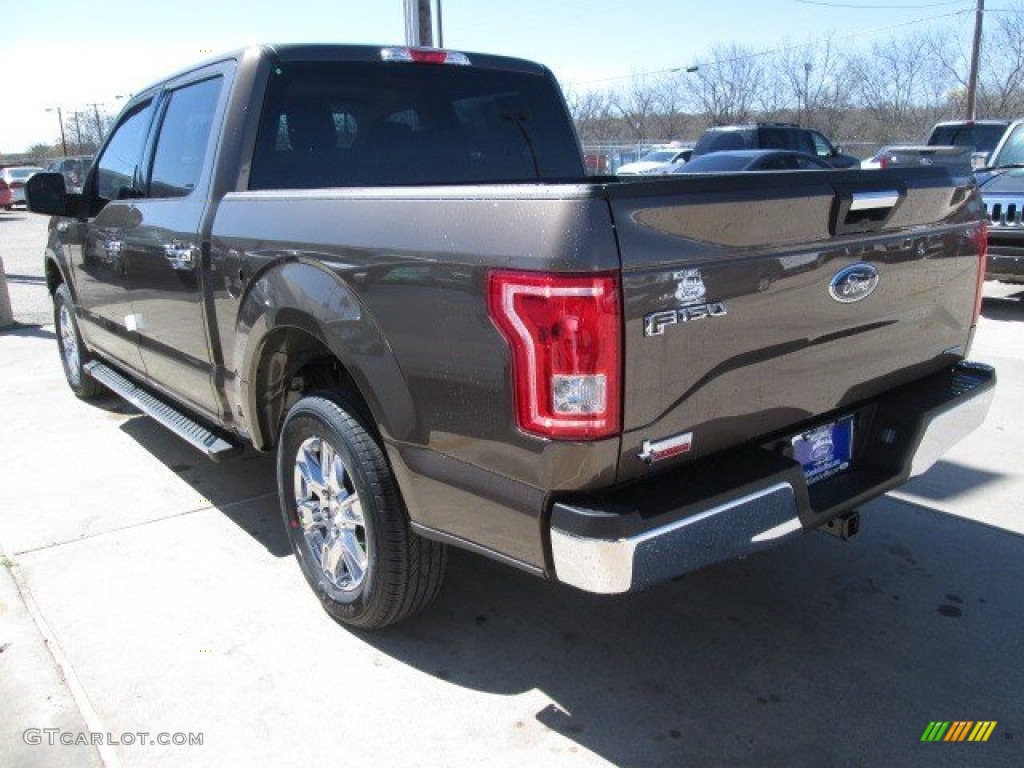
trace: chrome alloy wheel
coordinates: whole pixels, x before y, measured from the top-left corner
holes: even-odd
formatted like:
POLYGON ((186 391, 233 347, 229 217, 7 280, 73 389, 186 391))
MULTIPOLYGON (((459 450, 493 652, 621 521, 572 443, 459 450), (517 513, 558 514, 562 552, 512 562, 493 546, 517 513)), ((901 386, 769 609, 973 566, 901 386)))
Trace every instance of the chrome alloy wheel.
POLYGON ((61 304, 59 311, 59 321, 60 343, 68 378, 73 387, 80 383, 80 353, 70 310, 66 304, 61 304))
POLYGON ((294 475, 294 489, 298 523, 302 530, 309 553, 331 588, 345 592, 353 592, 361 587, 366 577, 369 552, 367 532, 361 503, 350 472, 332 445, 321 437, 310 437, 300 445, 295 458, 294 475))

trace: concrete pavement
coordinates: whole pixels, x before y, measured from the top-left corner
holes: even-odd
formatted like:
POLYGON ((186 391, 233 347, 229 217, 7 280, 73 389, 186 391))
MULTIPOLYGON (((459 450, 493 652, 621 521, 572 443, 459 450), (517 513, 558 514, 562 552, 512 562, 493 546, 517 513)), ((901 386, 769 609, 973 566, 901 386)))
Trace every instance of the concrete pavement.
POLYGON ((812 534, 764 555, 718 566, 632 597, 599 599, 456 552, 443 595, 427 614, 381 634, 344 630, 322 613, 292 560, 278 518, 271 458, 249 455, 217 466, 117 400, 81 403, 65 388, 51 326, 0 332, 0 400, 5 404, 0 451, 0 544, 31 601, 27 611, 8 573, 0 573, 0 765, 177 766, 356 764, 371 766, 655 766, 678 765, 783 766, 1016 766, 1024 764, 1024 578, 1024 422, 1019 405, 1024 394, 1024 307, 1006 286, 991 286, 974 357, 997 364, 1001 378, 990 421, 921 480, 863 509, 863 534, 849 542, 812 534), (984 744, 921 744, 923 730, 934 720, 996 720, 993 736, 984 744), (104 735, 99 747, 24 744, 25 728, 104 735), (154 744, 162 733, 187 743, 154 744))

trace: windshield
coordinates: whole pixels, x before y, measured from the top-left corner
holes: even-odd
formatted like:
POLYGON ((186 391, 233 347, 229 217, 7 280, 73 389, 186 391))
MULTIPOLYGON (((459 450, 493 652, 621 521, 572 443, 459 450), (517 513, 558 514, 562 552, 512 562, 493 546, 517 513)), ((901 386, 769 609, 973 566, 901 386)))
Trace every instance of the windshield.
POLYGON ((1024 163, 1024 122, 1017 125, 1007 137, 998 155, 992 159, 991 166, 999 166, 1020 164, 1024 163))
POLYGON ((692 160, 686 164, 677 168, 673 172, 678 174, 693 173, 720 172, 741 171, 746 169, 754 159, 746 154, 739 155, 728 153, 712 153, 692 160))
POLYGON ((992 151, 998 143, 1006 129, 1006 125, 998 124, 966 124, 937 126, 933 131, 928 143, 933 146, 945 145, 968 146, 974 147, 976 151, 988 153, 992 151))
POLYGON ((679 150, 659 150, 648 153, 641 158, 641 161, 646 162, 655 162, 660 163, 669 162, 678 154, 679 150))

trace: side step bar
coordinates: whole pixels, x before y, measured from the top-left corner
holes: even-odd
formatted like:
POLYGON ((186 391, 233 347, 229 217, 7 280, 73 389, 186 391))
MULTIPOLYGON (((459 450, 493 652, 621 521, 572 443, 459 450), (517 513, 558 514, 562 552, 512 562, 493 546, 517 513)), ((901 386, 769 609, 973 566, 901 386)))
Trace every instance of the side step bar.
POLYGON ((119 396, 129 402, 213 460, 217 461, 241 453, 241 447, 232 443, 196 422, 172 406, 137 386, 120 374, 99 362, 91 361, 83 366, 88 374, 119 396))

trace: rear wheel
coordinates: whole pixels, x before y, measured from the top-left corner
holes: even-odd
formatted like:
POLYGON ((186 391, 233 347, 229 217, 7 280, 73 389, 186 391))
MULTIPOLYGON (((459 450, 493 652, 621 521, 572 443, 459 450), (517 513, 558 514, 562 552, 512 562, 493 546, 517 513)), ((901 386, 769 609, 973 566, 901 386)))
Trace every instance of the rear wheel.
POLYGON ((446 561, 445 546, 421 538, 411 531, 406 511, 380 445, 364 425, 357 405, 337 393, 305 396, 290 409, 282 428, 277 457, 278 485, 285 526, 300 567, 325 609, 336 619, 351 626, 372 629, 392 624, 424 608, 439 592, 446 561))
POLYGON ((73 298, 67 285, 62 283, 54 292, 54 324, 64 373, 69 386, 79 398, 86 400, 96 398, 104 392, 102 385, 86 373, 83 367, 88 358, 78 327, 75 315, 73 298))

